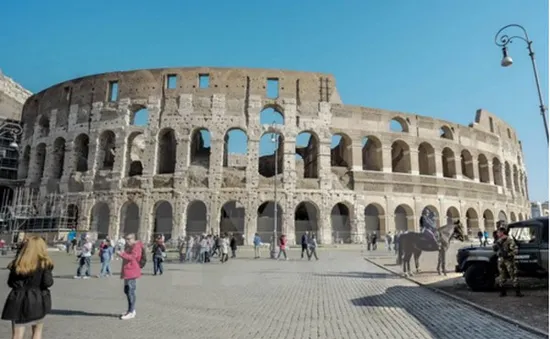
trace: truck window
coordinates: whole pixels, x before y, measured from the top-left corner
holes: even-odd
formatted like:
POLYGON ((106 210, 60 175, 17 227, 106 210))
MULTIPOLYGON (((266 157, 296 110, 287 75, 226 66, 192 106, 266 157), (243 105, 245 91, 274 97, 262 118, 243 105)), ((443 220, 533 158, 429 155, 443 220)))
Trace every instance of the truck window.
POLYGON ((542 243, 547 244, 548 244, 549 238, 549 229, 548 220, 544 220, 543 222, 542 233, 542 243))
POLYGON ((511 227, 509 230, 509 235, 513 237, 518 243, 523 244, 538 243, 537 234, 537 226, 523 225, 521 226, 511 227))

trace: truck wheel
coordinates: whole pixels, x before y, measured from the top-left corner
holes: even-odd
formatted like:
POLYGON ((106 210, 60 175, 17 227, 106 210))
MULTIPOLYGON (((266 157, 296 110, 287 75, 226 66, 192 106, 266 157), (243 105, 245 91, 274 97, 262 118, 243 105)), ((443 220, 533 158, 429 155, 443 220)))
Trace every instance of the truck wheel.
POLYGON ((490 269, 489 265, 485 263, 472 263, 467 269, 464 275, 466 283, 471 290, 475 292, 484 291, 489 291, 494 289, 495 278, 490 269))

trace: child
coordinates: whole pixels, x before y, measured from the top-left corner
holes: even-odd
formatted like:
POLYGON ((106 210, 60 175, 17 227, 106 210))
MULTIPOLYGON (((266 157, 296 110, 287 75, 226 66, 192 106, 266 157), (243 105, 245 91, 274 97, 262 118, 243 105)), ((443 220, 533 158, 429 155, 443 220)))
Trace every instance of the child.
POLYGON ((101 246, 99 254, 101 263, 101 270, 99 276, 100 277, 102 277, 111 276, 111 266, 110 268, 112 258, 114 253, 114 249, 109 240, 104 240, 101 246))
POLYGON ((51 312, 51 295, 49 289, 53 284, 53 263, 47 252, 47 247, 45 241, 40 237, 36 236, 32 236, 24 243, 18 256, 9 264, 8 268, 10 271, 8 279, 8 286, 13 289, 8 296, 3 309, 2 316, 2 320, 10 320, 12 323, 12 339, 20 339, 24 338, 25 330, 25 326, 32 326, 32 338, 41 338, 42 334, 44 317, 51 312))

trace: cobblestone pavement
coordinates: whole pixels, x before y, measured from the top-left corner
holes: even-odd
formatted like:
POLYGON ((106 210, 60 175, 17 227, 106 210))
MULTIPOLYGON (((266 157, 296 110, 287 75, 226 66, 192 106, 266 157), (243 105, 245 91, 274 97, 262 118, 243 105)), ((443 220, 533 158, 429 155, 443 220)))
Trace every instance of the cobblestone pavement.
MULTIPOLYGON (((462 304, 458 304, 365 262, 360 251, 320 251, 321 260, 309 262, 298 259, 277 262, 266 259, 245 259, 231 260, 225 264, 214 262, 205 265, 167 264, 165 275, 158 277, 150 276, 151 263, 146 264, 147 275, 138 282, 137 318, 124 322, 117 318, 126 306, 120 278, 79 280, 71 279, 75 269, 74 258, 60 253, 54 254, 56 279, 52 291, 54 311, 46 320, 44 337, 57 339, 138 338, 248 339, 323 338, 335 339, 376 338, 484 338, 515 337, 525 339, 539 337, 462 304)), ((10 323, 0 322, 0 338, 9 338, 10 323)), ((0 287, 0 296, 4 298, 10 291, 3 283, 0 287)), ((0 279, 6 281, 8 271, 1 270, 0 279)), ((8 261, 5 257, 0 262, 0 267, 5 267, 8 261)), ((120 261, 113 263, 118 272, 120 261)), ((296 257, 299 252, 293 251, 290 256, 296 257)), ((95 262, 93 270, 97 272, 98 266, 95 262)))

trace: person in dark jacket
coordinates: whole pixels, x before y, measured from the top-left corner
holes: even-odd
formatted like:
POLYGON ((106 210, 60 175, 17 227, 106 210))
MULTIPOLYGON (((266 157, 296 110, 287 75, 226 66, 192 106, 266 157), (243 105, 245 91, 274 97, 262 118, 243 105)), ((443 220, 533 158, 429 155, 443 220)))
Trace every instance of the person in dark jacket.
POLYGON ((163 263, 166 256, 166 247, 164 242, 164 238, 161 234, 161 236, 158 236, 154 244, 153 245, 152 251, 153 257, 153 265, 154 277, 158 274, 162 275, 163 273, 163 263))
POLYGON ((231 234, 230 243, 231 254, 231 258, 236 258, 237 244, 236 238, 234 234, 231 234))
POLYGON ((2 319, 12 321, 12 339, 20 339, 24 338, 25 330, 25 326, 31 326, 33 334, 31 338, 42 338, 43 320, 46 315, 51 312, 52 303, 49 289, 53 284, 53 277, 52 272, 54 264, 48 254, 46 244, 42 237, 32 236, 26 241, 21 250, 19 255, 7 266, 10 271, 7 284, 12 290, 8 296, 5 303, 2 314, 2 319))

